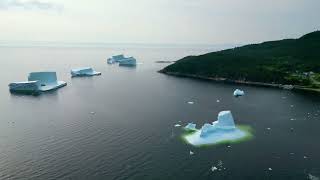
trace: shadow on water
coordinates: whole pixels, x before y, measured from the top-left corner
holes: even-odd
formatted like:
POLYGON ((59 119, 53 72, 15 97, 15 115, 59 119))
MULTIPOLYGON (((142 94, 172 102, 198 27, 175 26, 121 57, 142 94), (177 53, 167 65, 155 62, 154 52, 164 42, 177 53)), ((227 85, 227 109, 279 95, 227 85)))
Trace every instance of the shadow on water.
POLYGON ((10 97, 13 98, 28 97, 41 98, 45 96, 48 97, 52 97, 56 98, 58 97, 58 93, 57 91, 59 90, 50 90, 52 91, 42 92, 22 92, 10 91, 10 97))
POLYGON ((127 69, 136 69, 137 67, 138 66, 128 65, 120 65, 119 63, 119 67, 127 69))

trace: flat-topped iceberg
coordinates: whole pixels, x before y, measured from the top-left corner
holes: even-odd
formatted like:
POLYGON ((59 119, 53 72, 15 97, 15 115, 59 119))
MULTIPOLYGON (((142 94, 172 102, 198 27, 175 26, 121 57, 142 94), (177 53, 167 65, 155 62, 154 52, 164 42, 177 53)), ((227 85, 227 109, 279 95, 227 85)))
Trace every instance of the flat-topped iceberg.
POLYGON ((82 67, 84 68, 80 68, 72 69, 71 72, 72 77, 83 76, 90 76, 101 75, 101 72, 94 71, 91 67, 82 67))
POLYGON ((119 64, 119 65, 124 66, 135 66, 136 64, 136 59, 133 57, 125 57, 125 56, 121 54, 121 55, 112 56, 112 57, 107 59, 108 64, 120 63, 119 64))
POLYGON ((9 88, 11 92, 26 93, 35 93, 48 91, 56 89, 67 85, 67 83, 63 81, 58 81, 57 79, 56 72, 31 72, 28 77, 28 81, 20 82, 14 82, 9 84, 9 88))
POLYGON ((119 63, 120 66, 136 66, 136 59, 132 57, 128 57, 130 58, 127 58, 123 60, 122 59, 119 63))
POLYGON ((194 133, 189 133, 185 135, 184 134, 184 139, 190 144, 196 146, 198 146, 214 144, 226 142, 234 142, 245 139, 252 136, 248 128, 243 128, 243 126, 237 126, 235 125, 233 117, 230 111, 223 111, 218 114, 218 120, 212 123, 213 124, 206 123, 203 125, 201 129, 194 129, 194 133))
POLYGON ((112 57, 107 59, 108 64, 111 64, 119 62, 122 60, 126 59, 127 58, 123 56, 125 55, 120 54, 122 55, 118 55, 112 56, 112 57))
POLYGON ((243 96, 245 94, 244 91, 240 90, 241 89, 236 89, 233 94, 235 97, 243 96))

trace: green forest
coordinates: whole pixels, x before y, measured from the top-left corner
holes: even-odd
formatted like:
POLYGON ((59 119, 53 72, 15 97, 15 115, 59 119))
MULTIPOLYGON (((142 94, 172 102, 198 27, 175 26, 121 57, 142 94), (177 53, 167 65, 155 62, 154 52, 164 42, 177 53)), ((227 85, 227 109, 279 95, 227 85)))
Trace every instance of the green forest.
POLYGON ((253 44, 210 53, 198 56, 188 56, 164 68, 159 72, 166 73, 172 73, 188 75, 198 75, 203 77, 224 78, 232 80, 282 84, 298 85, 306 87, 320 88, 320 65, 320 31, 316 31, 305 35, 297 39, 287 39, 276 41, 271 41, 258 44, 253 44))

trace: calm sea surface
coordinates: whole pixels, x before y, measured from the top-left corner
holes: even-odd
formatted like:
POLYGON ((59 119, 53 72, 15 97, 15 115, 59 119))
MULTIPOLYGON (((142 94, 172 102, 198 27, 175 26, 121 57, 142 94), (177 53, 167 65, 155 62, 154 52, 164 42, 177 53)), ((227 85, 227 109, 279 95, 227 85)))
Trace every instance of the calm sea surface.
POLYGON ((162 68, 167 65, 154 63, 160 60, 176 60, 185 56, 201 54, 216 49, 201 47, 122 47, 60 47, 36 47, 26 48, 0 47, 0 179, 97 179, 120 180, 132 179, 137 180, 149 179, 162 180, 213 179, 244 180, 257 179, 261 180, 276 179, 307 179, 310 175, 320 177, 320 96, 297 93, 283 90, 223 84, 173 77, 157 73, 162 68), (213 146, 208 148, 195 148, 180 141, 181 129, 172 127, 180 121, 183 126, 188 122, 194 122, 199 125, 216 120, 218 112, 224 110, 231 110, 237 123, 249 125, 254 129, 255 139, 237 144, 213 146), (10 95, 7 84, 11 82, 25 80, 30 71, 57 70, 59 80, 65 80, 69 85, 56 91, 36 96, 10 95), (106 64, 107 57, 120 53, 136 57, 140 63, 135 69, 106 64), (102 76, 86 78, 70 78, 70 68, 90 66, 102 72, 102 76), (246 92, 246 96, 235 99, 232 95, 234 88, 241 88, 246 92), (211 167, 221 164, 221 171, 212 172, 211 167), (196 153, 190 157, 189 150, 196 153), (192 106, 187 101, 195 101, 192 106))

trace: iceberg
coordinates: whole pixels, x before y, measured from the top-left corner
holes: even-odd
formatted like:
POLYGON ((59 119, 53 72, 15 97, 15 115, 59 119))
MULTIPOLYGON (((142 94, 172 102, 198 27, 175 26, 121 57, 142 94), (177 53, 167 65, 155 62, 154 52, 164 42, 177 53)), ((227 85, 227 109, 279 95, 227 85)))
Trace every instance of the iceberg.
POLYGON ((189 123, 183 128, 186 130, 192 131, 196 130, 196 125, 197 124, 189 123))
POLYGON ((63 81, 58 81, 57 78, 56 72, 31 72, 28 77, 28 81, 20 82, 14 82, 9 84, 9 88, 11 92, 24 93, 36 93, 54 90, 67 85, 67 83, 63 81))
POLYGON ((187 133, 185 136, 184 134, 184 139, 190 144, 195 146, 199 146, 227 142, 233 142, 247 138, 251 137, 252 136, 249 130, 243 129, 245 128, 240 128, 235 125, 233 117, 231 111, 223 111, 218 114, 218 118, 217 121, 210 123, 206 123, 200 128, 202 129, 197 129, 196 130, 195 125, 192 124, 194 128, 194 133, 190 134, 191 133, 187 133))
POLYGON ((119 63, 120 66, 136 66, 136 59, 132 57, 128 57, 130 58, 127 58, 123 60, 122 59, 119 63))
POLYGON ((101 72, 94 71, 91 67, 82 67, 84 68, 80 68, 72 69, 71 72, 72 77, 83 76, 90 76, 101 75, 101 72))
POLYGON ((125 55, 120 54, 122 55, 118 55, 112 56, 112 57, 107 59, 108 64, 113 64, 121 61, 122 60, 127 59, 123 56, 125 55))
POLYGON ((244 91, 240 90, 241 89, 236 89, 233 94, 235 97, 243 96, 245 94, 244 91))
POLYGON ((124 66, 136 66, 136 59, 133 57, 125 57, 125 56, 121 54, 121 55, 112 56, 112 57, 107 59, 107 63, 110 64, 119 63, 119 65, 124 66))

